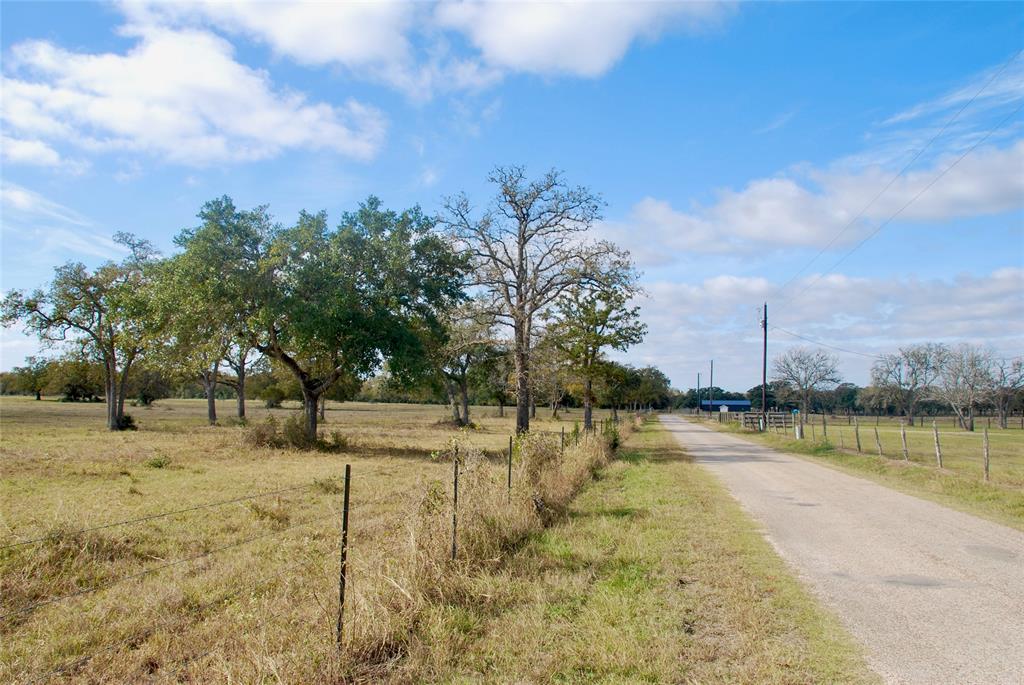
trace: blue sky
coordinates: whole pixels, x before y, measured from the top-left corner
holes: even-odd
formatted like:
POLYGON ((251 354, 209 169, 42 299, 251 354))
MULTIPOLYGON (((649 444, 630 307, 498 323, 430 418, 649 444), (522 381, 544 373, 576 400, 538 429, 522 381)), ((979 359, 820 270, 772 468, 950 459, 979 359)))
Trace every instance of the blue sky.
MULTIPOLYGON (((1010 3, 590 4, 440 4, 312 5, 4 3, 2 7, 3 135, 2 289, 41 286, 64 260, 96 263, 118 255, 109 236, 124 229, 146 237, 166 251, 205 200, 228 193, 243 207, 267 203, 280 222, 292 222, 300 209, 327 209, 333 218, 372 192, 395 208, 417 203, 434 212, 444 196, 463 190, 482 204, 487 198, 486 172, 497 164, 524 164, 537 175, 551 166, 602 194, 608 206, 597 233, 629 247, 643 271, 647 296, 640 301, 651 335, 627 359, 661 366, 679 387, 689 387, 713 355, 718 384, 742 391, 760 382, 758 307, 767 298, 773 323, 789 331, 858 353, 835 351, 849 380, 865 384, 872 355, 922 340, 984 343, 1006 357, 1024 350, 1024 182, 1024 5, 1010 3), (900 214, 832 270, 832 265, 905 205, 900 214)), ((14 329, 2 332, 0 368, 16 367, 37 345, 14 329)), ((771 331, 772 351, 803 342, 782 331, 771 331)))

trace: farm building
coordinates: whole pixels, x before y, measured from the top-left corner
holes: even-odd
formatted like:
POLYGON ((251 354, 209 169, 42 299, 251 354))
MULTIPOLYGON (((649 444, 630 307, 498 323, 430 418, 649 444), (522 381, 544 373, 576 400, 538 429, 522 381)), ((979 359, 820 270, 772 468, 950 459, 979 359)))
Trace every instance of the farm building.
POLYGON ((751 402, 748 400, 719 400, 701 400, 701 411, 742 412, 751 411, 751 402))

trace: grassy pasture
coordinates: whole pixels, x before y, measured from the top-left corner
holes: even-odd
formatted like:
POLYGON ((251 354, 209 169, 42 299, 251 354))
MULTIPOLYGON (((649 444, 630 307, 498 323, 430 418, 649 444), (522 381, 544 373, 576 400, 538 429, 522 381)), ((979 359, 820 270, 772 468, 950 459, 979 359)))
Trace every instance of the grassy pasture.
MULTIPOLYGON (((186 677, 199 682, 308 682, 333 676, 372 680, 387 672, 393 680, 415 679, 389 667, 395 658, 385 638, 388 628, 366 619, 382 613, 380 588, 394 586, 400 549, 408 543, 408 523, 430 481, 451 482, 451 465, 431 460, 430 451, 444 448, 453 437, 497 455, 505 447, 513 425, 511 411, 499 419, 494 408, 473 408, 478 430, 455 431, 440 423, 448 414, 441 406, 346 404, 328 405, 325 432, 339 431, 350 438, 346 453, 305 452, 247 447, 241 426, 206 426, 204 401, 163 401, 149 409, 131 409, 141 430, 114 434, 103 429, 103 405, 0 398, 0 612, 0 682, 22 682, 67 665, 64 675, 74 682, 173 682, 186 677), (348 610, 350 639, 371 652, 337 657, 333 642, 337 588, 341 477, 345 462, 354 466, 348 610), (79 529, 285 488, 295 488, 279 494, 76 535, 79 529), (103 589, 47 604, 49 599, 96 587, 103 589), (124 582, 116 581, 166 565, 165 569, 124 582), (42 536, 48 539, 34 544, 15 544, 42 536)), ((557 423, 539 414, 538 431, 570 431, 580 412, 572 412, 557 423)), ((297 409, 267 410, 252 403, 250 423, 271 414, 283 419, 297 409)), ((224 402, 217 408, 227 424, 234 402, 224 402)), ((504 466, 495 459, 490 468, 498 472, 504 466)))
POLYGON ((862 422, 860 427, 861 453, 857 453, 854 427, 836 419, 829 422, 827 443, 823 438, 819 415, 816 422, 807 424, 805 441, 794 440, 793 435, 774 432, 759 433, 740 428, 736 423, 704 422, 710 427, 729 431, 783 450, 808 456, 904 490, 1019 528, 1024 530, 1024 432, 1017 429, 990 429, 990 482, 983 481, 983 423, 978 423, 975 433, 955 429, 951 424, 938 428, 944 468, 937 469, 933 432, 930 424, 906 429, 909 459, 904 461, 899 423, 881 421, 877 428, 884 457, 878 458, 874 420, 862 422))

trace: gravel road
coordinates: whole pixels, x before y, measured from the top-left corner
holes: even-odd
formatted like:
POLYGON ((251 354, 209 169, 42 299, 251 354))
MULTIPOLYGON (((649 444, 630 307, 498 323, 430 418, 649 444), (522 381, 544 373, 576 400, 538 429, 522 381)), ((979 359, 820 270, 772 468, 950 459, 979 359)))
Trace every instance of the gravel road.
POLYGON ((869 664, 886 682, 927 685, 950 684, 1024 684, 1024 533, 786 454, 670 416, 662 416, 662 422, 693 458, 713 472, 752 516, 763 525, 764 534, 810 588, 830 607, 864 648, 869 664))

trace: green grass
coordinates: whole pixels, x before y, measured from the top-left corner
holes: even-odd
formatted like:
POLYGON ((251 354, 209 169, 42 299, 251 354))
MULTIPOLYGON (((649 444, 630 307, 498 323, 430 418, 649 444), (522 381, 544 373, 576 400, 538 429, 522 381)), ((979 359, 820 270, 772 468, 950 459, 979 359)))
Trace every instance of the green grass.
POLYGON ((820 607, 770 547, 753 522, 710 474, 691 462, 666 431, 650 422, 626 444, 625 459, 616 461, 575 500, 567 520, 543 532, 502 571, 481 579, 482 585, 505 597, 498 607, 476 609, 475 634, 451 660, 435 664, 431 682, 664 683, 860 683, 877 681, 836 619, 820 607))
POLYGON ((814 442, 808 427, 805 440, 795 440, 791 436, 772 432, 760 433, 743 429, 736 424, 705 422, 706 426, 787 452, 800 455, 853 474, 866 477, 909 494, 917 495, 1024 531, 1024 434, 1020 431, 992 431, 991 481, 987 483, 982 480, 981 460, 973 454, 981 446, 982 434, 948 431, 940 434, 944 468, 939 470, 935 464, 933 435, 930 428, 907 429, 911 460, 904 461, 898 426, 878 427, 884 457, 878 457, 873 425, 860 425, 862 452, 858 454, 852 426, 829 425, 827 443, 822 440, 820 424, 816 426, 814 442), (930 459, 923 456, 925 438, 932 449, 930 459))

